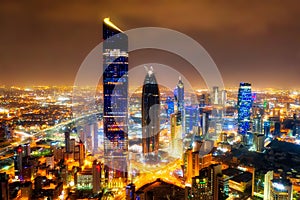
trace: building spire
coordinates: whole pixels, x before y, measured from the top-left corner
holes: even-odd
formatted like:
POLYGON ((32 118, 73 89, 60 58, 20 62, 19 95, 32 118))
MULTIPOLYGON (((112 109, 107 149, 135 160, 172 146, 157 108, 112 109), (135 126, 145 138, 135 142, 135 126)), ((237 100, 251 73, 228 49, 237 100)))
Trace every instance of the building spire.
POLYGON ((124 32, 114 24, 111 22, 109 17, 108 17, 104 19, 104 23, 113 28, 121 32, 124 32))

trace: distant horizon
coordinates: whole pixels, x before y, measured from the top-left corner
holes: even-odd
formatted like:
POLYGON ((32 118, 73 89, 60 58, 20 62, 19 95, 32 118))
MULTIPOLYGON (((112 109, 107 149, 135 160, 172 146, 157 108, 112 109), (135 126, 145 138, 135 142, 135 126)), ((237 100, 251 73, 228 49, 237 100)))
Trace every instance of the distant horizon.
MULTIPOLYGON (((18 89, 16 88, 23 89, 28 89, 48 87, 51 88, 58 87, 65 87, 69 88, 78 87, 70 84, 71 85, 38 85, 8 85, 2 84, 1 86, 0 84, 0 89, 6 89, 13 88, 18 89)), ((280 90, 289 91, 287 90, 296 91, 300 91, 300 88, 285 88, 267 87, 263 88, 253 87, 253 84, 251 87, 252 91, 260 91, 261 93, 261 90, 280 90)), ((238 90, 239 88, 239 86, 233 86, 231 87, 225 87, 225 90, 229 90, 227 91, 234 90, 238 90)), ((192 88, 196 91, 197 90, 207 90, 209 89, 204 87, 200 87, 198 88, 192 88)), ((80 86, 80 88, 95 88, 95 86, 91 86, 85 85, 87 86, 80 86)), ((135 89, 134 88, 129 86, 129 90, 135 89)), ((167 88, 164 86, 159 85, 159 87, 162 87, 167 88)), ((173 89, 177 86, 175 84, 173 89)), ((138 86, 141 87, 143 86, 138 86)), ((102 87, 101 85, 100 87, 102 87)))

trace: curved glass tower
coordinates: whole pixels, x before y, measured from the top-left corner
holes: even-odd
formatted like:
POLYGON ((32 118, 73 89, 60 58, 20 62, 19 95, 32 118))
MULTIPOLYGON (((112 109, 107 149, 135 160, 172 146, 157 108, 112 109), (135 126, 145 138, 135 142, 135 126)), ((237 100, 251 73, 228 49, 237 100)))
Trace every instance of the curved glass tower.
POLYGON ((103 97, 104 101, 103 106, 104 145, 104 161, 108 171, 109 171, 109 178, 127 178, 128 132, 128 37, 106 17, 103 24, 103 79, 103 97))
POLYGON ((143 155, 148 156, 151 152, 154 156, 158 154, 159 144, 160 120, 160 97, 158 85, 152 67, 150 69, 146 68, 147 74, 144 80, 142 95, 142 139, 143 155))

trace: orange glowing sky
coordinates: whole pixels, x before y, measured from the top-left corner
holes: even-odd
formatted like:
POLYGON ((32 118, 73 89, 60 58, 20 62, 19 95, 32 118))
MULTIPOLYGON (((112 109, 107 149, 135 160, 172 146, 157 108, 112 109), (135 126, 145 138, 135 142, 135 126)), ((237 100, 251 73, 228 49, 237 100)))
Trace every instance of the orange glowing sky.
MULTIPOLYGON (((198 41, 209 53, 218 66, 227 87, 237 86, 240 81, 251 82, 256 87, 300 88, 300 36, 300 20, 299 4, 298 0, 284 1, 256 1, 213 1, 207 0, 203 1, 195 0, 190 1, 176 0, 172 1, 160 0, 151 0, 141 1, 133 0, 125 1, 117 0, 87 1, 83 0, 71 1, 50 0, 40 1, 36 0, 20 1, 11 0, 1 2, 0 7, 0 85, 58 85, 65 84, 72 85, 78 68, 85 57, 101 40, 102 36, 101 20, 108 15, 114 23, 123 30, 140 27, 153 26, 170 28, 184 33, 198 41)), ((189 67, 185 61, 167 53, 147 51, 143 52, 135 52, 130 55, 131 67, 146 62, 159 62, 178 68, 189 67)), ((195 85, 202 85, 201 78, 191 78, 195 85)), ((192 71, 188 70, 185 75, 193 77, 192 71)))

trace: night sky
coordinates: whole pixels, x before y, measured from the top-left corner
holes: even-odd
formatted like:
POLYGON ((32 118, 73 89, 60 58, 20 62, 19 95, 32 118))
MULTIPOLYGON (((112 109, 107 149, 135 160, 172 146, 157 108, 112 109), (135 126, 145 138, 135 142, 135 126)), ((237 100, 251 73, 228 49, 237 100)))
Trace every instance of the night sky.
MULTIPOLYGON (((300 18, 299 1, 245 1, 241 0, 237 1, 198 1, 177 0, 173 1, 162 0, 128 1, 92 1, 80 0, 76 1, 66 0, 25 1, 1 0, 0 7, 0 85, 72 85, 78 68, 85 57, 102 39, 102 19, 107 16, 123 30, 149 26, 170 28, 182 32, 196 40, 207 50, 217 65, 222 75, 226 87, 238 86, 240 81, 251 82, 255 88, 275 87, 280 88, 300 88, 300 18)), ((176 56, 157 52, 145 52, 134 52, 130 56, 131 66, 145 62, 163 62, 163 54, 166 58, 168 66, 186 64, 177 60, 176 56)))

